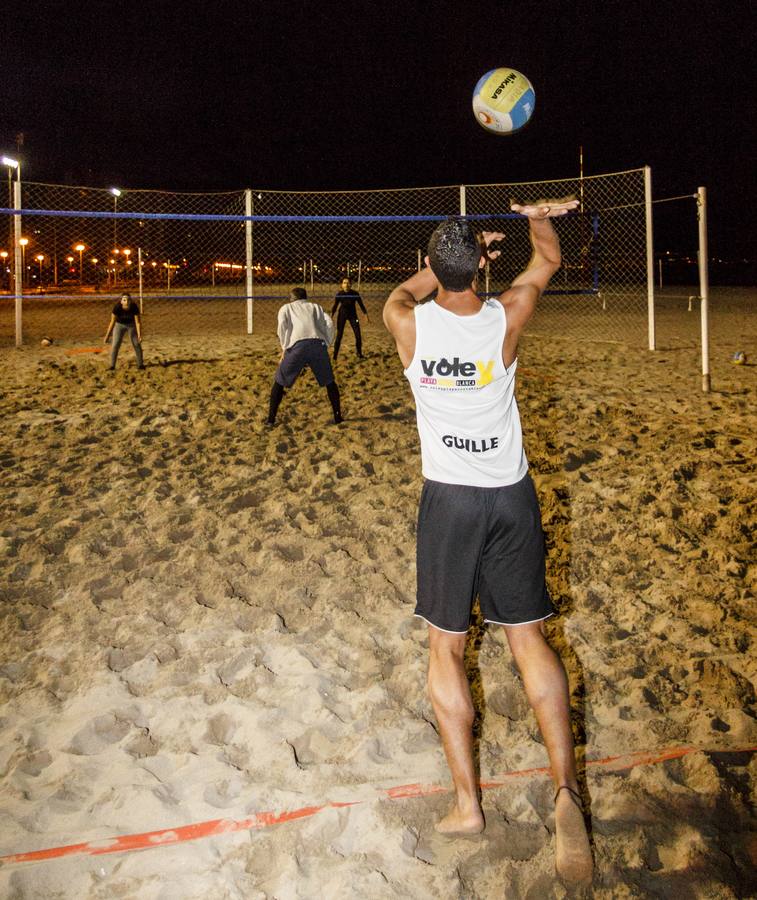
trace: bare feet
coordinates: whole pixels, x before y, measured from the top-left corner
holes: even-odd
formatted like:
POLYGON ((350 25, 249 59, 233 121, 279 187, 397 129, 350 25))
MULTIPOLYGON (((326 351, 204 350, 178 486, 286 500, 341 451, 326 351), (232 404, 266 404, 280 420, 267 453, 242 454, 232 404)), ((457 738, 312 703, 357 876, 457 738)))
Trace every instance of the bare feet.
POLYGON ((560 786, 555 798, 555 813, 556 841, 555 862, 557 873, 566 883, 577 884, 586 884, 591 882, 593 871, 593 861, 579 796, 566 786, 560 786))
POLYGON ((449 836, 467 836, 480 834, 484 830, 485 826, 483 815, 479 806, 464 814, 456 804, 449 813, 436 824, 435 830, 439 833, 449 836))

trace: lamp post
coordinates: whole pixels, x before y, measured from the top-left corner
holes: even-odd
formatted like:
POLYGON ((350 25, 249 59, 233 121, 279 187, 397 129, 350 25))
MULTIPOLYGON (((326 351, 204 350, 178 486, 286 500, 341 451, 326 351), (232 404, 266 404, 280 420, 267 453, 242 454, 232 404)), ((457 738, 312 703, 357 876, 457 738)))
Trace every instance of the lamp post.
POLYGON ((79 243, 72 248, 79 253, 79 282, 81 287, 83 281, 82 255, 86 248, 84 244, 79 243))
POLYGON ((29 238, 21 237, 18 242, 21 248, 22 257, 21 264, 21 273, 20 284, 23 289, 25 281, 25 257, 26 247, 29 242, 29 238))
POLYGON ((10 275, 7 266, 7 260, 9 253, 4 250, 0 252, 0 259, 2 259, 2 266, 4 274, 8 274, 8 286, 10 291, 10 275))
POLYGON ((39 284, 38 286, 41 291, 42 285, 42 264, 45 258, 43 254, 39 254, 35 257, 39 265, 39 284))
MULTIPOLYGON (((20 183, 20 163, 17 159, 6 156, 2 156, 2 164, 6 166, 8 171, 8 208, 14 207, 12 181, 12 172, 14 169, 17 173, 17 177, 20 183)), ((12 247, 17 243, 14 237, 14 221, 15 217, 11 216, 9 222, 9 246, 12 247)), ((10 272, 9 274, 9 289, 10 287, 10 272)))
POLYGON ((122 193, 120 189, 114 187, 109 190, 114 199, 114 212, 113 235, 113 243, 114 247, 117 246, 117 219, 115 216, 117 213, 117 207, 118 199, 122 193))

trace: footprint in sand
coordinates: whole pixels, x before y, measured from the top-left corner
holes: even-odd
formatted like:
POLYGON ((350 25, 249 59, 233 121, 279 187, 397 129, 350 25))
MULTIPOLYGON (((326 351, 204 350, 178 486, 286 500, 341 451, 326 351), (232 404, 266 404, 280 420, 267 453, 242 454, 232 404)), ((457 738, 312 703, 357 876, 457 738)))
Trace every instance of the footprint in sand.
POLYGON ((38 777, 44 769, 51 765, 53 760, 51 754, 45 750, 40 750, 30 753, 17 764, 16 770, 32 777, 38 777))
POLYGON ((233 776, 231 778, 222 780, 206 787, 203 794, 203 798, 208 804, 217 808, 226 808, 233 805, 241 795, 243 788, 242 780, 239 777, 233 776))
POLYGON ((222 746, 230 743, 238 727, 237 723, 228 715, 224 713, 219 713, 211 718, 208 723, 208 727, 205 738, 209 743, 222 746))
POLYGON ((97 754, 123 739, 130 732, 130 726, 127 722, 121 721, 111 714, 94 717, 84 728, 75 734, 65 751, 75 755, 89 756, 97 754))

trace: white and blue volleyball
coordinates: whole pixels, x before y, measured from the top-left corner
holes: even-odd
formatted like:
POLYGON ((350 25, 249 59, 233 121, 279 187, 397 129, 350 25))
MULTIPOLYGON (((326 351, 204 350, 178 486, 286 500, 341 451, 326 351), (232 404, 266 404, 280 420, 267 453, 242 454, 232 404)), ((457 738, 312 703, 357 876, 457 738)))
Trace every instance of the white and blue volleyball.
POLYGON ((490 133, 505 135, 513 134, 525 126, 532 117, 535 106, 535 91, 529 79, 521 73, 511 68, 497 68, 488 72, 480 78, 474 89, 472 103, 474 115, 478 123, 490 133))

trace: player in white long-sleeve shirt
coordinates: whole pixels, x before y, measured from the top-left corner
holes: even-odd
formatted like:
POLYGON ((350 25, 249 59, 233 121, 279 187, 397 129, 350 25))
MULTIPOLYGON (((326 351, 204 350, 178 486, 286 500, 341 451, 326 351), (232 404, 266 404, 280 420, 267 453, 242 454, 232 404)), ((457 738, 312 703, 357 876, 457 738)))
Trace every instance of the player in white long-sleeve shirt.
POLYGON ((295 288, 291 291, 290 301, 279 309, 277 331, 282 351, 271 392, 267 425, 274 426, 277 412, 286 388, 290 389, 305 366, 311 368, 320 386, 326 388, 332 408, 335 424, 342 422, 339 390, 335 380, 327 349, 333 342, 334 331, 333 322, 320 305, 308 300, 305 288, 295 288))

